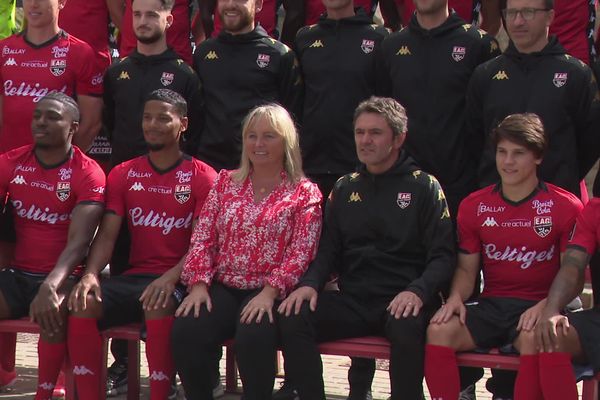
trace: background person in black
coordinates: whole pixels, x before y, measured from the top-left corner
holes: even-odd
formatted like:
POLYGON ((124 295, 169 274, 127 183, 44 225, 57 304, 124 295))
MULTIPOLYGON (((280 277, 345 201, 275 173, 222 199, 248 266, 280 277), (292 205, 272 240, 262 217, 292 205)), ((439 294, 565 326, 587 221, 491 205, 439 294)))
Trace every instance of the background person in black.
POLYGON ((254 20, 255 14, 262 5, 262 0, 218 0, 217 7, 224 28, 217 38, 206 40, 198 46, 194 55, 194 67, 202 83, 205 114, 205 121, 200 138, 198 157, 216 169, 233 169, 238 166, 241 152, 241 121, 248 112, 256 106, 277 101, 298 119, 301 105, 302 83, 298 66, 294 53, 285 45, 271 38, 261 26, 256 26, 254 20))
POLYGON ((455 261, 453 229, 442 189, 434 177, 421 171, 402 148, 406 135, 406 115, 403 107, 393 99, 372 97, 359 105, 355 113, 354 134, 360 165, 357 172, 346 175, 337 182, 327 202, 324 227, 317 256, 295 291, 279 306, 281 337, 288 375, 297 387, 301 400, 325 400, 321 362, 316 342, 376 334, 385 335, 391 342, 390 376, 393 400, 422 398, 424 334, 430 314, 439 301, 438 291, 449 282, 455 261), (339 274, 339 291, 320 291, 333 271, 339 274))

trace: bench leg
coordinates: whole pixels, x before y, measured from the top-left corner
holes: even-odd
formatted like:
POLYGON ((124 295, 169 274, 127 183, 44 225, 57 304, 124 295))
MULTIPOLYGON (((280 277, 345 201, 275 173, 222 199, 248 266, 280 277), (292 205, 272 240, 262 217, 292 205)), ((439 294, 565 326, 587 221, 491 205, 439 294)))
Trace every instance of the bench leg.
POLYGON ((127 400, 139 400, 140 396, 140 340, 128 340, 128 385, 127 400))
POLYGON ((235 359, 235 352, 232 344, 231 346, 226 346, 226 392, 231 393, 236 392, 238 388, 238 378, 237 367, 235 359))
POLYGON ((589 380, 584 380, 583 383, 582 395, 581 399, 584 400, 598 400, 598 381, 595 379, 591 379, 589 380))

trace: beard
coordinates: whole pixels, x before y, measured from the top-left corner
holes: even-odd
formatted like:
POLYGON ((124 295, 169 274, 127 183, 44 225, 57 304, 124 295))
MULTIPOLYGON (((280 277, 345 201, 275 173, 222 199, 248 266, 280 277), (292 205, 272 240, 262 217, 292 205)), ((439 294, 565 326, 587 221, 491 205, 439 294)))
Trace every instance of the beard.
POLYGON ((219 15, 222 23, 223 29, 229 32, 237 32, 241 31, 245 28, 251 26, 254 21, 254 17, 247 13, 242 13, 238 22, 233 24, 227 24, 225 21, 224 14, 225 10, 219 15))
POLYGON ((139 42, 145 44, 151 44, 155 43, 160 40, 163 36, 164 33, 160 32, 161 31, 152 32, 150 36, 141 36, 136 33, 135 34, 136 37, 139 42))

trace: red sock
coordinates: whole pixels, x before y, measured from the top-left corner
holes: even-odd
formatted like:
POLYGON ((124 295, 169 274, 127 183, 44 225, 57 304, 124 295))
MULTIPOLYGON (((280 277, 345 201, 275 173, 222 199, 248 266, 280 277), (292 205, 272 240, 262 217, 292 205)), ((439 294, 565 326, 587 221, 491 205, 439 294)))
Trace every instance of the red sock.
POLYGON ((540 382, 545 400, 578 400, 578 393, 576 384, 576 380, 571 362, 571 356, 567 353, 560 352, 556 353, 539 353, 540 382))
POLYGON ((443 346, 431 345, 427 344, 425 350, 425 376, 427 384, 432 400, 455 400, 459 397, 460 389, 460 380, 455 351, 451 348, 443 346))
POLYGON ((530 355, 520 355, 520 363, 514 389, 514 396, 515 400, 544 400, 540 384, 539 375, 539 358, 537 354, 530 355))
POLYGON ((171 378, 174 373, 174 364, 170 347, 171 329, 173 324, 174 318, 170 316, 164 318, 152 320, 146 320, 147 333, 146 348, 146 354, 148 362, 150 377, 149 379, 150 383, 151 400, 163 400, 167 398, 171 387, 171 378))
POLYGON ((38 342, 38 385, 35 400, 41 400, 52 399, 53 390, 57 380, 58 375, 63 364, 66 352, 66 342, 60 343, 49 343, 40 338, 38 342))
POLYGON ((15 359, 16 349, 17 333, 0 333, 0 367, 9 373, 15 369, 15 359))
POLYGON ((97 327, 97 319, 85 318, 69 317, 68 328, 68 343, 69 355, 74 375, 78 396, 80 399, 91 400, 99 399, 101 384, 102 348, 102 340, 97 327))

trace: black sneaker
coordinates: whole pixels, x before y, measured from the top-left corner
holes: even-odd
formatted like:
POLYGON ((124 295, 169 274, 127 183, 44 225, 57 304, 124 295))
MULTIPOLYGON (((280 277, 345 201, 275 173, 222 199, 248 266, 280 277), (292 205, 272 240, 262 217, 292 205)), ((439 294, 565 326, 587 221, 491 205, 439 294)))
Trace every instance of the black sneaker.
POLYGON ((362 395, 358 395, 354 393, 350 392, 349 397, 348 395, 347 400, 373 400, 372 393, 371 389, 370 391, 369 389, 366 394, 362 395))
POLYGON ((461 391, 459 396, 459 400, 476 400, 476 398, 475 385, 473 384, 467 387, 462 391, 461 391))
POLYGON ((127 374, 128 373, 126 364, 121 364, 114 362, 108 369, 107 384, 107 397, 113 397, 123 393, 127 392, 128 383, 127 374))
POLYGON ((272 400, 299 400, 299 398, 297 390, 291 386, 291 385, 288 381, 284 381, 281 385, 280 389, 272 396, 272 400))

